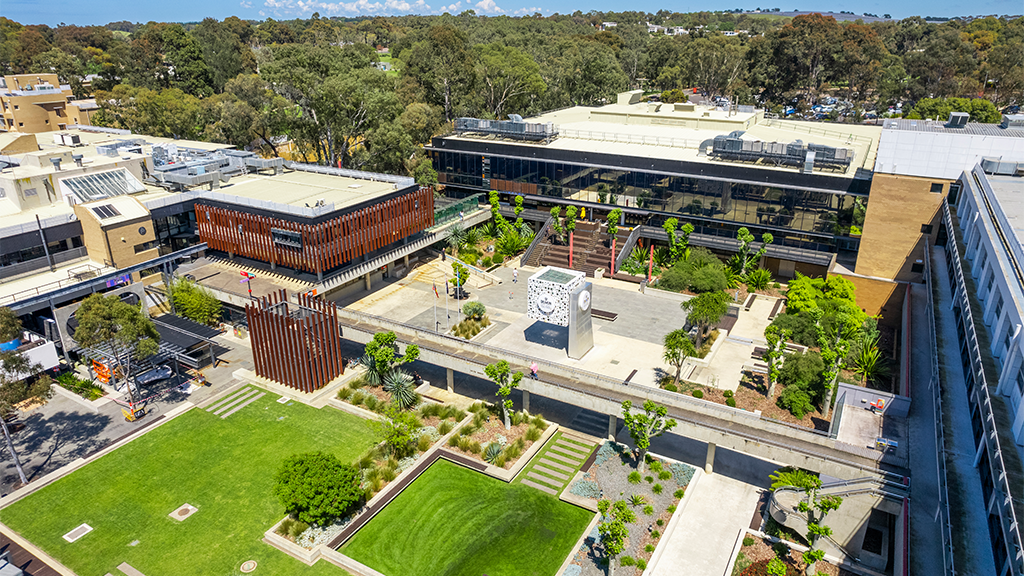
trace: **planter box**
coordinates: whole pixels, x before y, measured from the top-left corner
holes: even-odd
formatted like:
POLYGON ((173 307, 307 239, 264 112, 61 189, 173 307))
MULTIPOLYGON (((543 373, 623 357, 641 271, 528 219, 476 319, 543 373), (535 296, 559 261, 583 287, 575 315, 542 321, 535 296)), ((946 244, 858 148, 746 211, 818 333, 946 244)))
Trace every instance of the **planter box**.
POLYGON ((307 549, 300 546, 276 532, 277 528, 289 517, 286 516, 264 533, 263 541, 308 565, 315 563, 321 557, 320 546, 311 549, 307 549))

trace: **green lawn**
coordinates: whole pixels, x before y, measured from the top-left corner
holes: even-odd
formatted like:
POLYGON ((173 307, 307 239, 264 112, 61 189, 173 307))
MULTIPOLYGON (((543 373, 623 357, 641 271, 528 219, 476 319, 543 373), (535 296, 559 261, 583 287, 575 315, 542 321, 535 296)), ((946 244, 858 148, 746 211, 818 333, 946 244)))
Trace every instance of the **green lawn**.
POLYGON ((290 406, 276 403, 278 396, 269 393, 224 420, 197 407, 0 512, 0 520, 81 575, 121 574, 115 568, 124 561, 147 575, 236 575, 243 560, 257 560, 257 574, 345 574, 323 560, 310 568, 261 541, 262 534, 285 514, 272 493, 273 476, 283 459, 294 453, 317 450, 334 453, 344 461, 353 461, 373 443, 370 432, 362 419, 330 408, 318 410, 293 401, 290 406), (67 543, 61 535, 86 522, 95 529, 75 542, 67 543), (199 510, 181 523, 167 515, 186 501, 199 510))
POLYGON ((556 573, 593 517, 591 512, 555 499, 535 489, 519 484, 509 484, 444 460, 438 460, 344 546, 343 553, 388 576, 551 576, 556 573))

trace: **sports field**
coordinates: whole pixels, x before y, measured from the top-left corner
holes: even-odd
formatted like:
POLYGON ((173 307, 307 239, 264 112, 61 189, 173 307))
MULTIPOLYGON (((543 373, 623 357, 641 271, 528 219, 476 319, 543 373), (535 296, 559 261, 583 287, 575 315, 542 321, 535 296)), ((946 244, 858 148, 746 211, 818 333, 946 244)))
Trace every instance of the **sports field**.
POLYGON ((239 566, 248 559, 258 562, 257 574, 344 574, 343 570, 323 561, 309 567, 261 541, 263 533, 284 516, 283 509, 272 493, 273 477, 284 458, 296 453, 320 450, 334 454, 346 462, 352 462, 372 444, 370 431, 362 419, 330 408, 318 410, 293 401, 286 405, 276 402, 278 396, 269 393, 224 419, 197 407, 1 511, 0 520, 80 575, 120 574, 116 567, 124 561, 147 576, 239 574, 239 566), (71 544, 61 537, 84 522, 95 529, 71 544), (186 502, 199 510, 182 522, 167 515, 186 502))
POLYGON ((444 460, 438 460, 354 536, 341 550, 346 555, 388 576, 540 576, 554 576, 593 517, 593 512, 568 504, 523 484, 509 484, 444 460))

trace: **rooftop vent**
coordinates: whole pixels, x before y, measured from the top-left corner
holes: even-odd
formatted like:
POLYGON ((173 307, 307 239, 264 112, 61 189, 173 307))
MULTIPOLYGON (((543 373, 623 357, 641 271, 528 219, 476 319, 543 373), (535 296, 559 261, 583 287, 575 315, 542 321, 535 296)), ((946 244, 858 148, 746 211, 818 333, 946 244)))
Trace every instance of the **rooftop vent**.
POLYGON ((61 158, 59 157, 51 157, 49 161, 53 164, 55 171, 60 171, 61 158))
POLYGON ((965 112, 950 112, 949 118, 946 126, 949 128, 965 128, 970 117, 970 115, 965 112))
POLYGON ((1014 161, 1007 161, 996 158, 982 158, 981 162, 981 166, 984 172, 993 175, 1020 175, 1024 169, 1024 162, 1019 163, 1014 161))
POLYGON ((1010 128, 1024 128, 1024 114, 1016 114, 1010 115, 1004 114, 1002 117, 1001 128, 1005 129, 1010 128))

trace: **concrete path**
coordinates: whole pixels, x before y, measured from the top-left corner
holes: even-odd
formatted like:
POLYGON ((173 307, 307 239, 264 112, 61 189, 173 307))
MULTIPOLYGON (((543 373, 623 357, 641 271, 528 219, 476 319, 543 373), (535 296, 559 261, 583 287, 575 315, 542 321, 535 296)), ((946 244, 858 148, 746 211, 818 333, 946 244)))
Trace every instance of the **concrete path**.
POLYGON ((689 499, 684 509, 676 513, 682 514, 674 530, 660 546, 665 548, 652 576, 716 576, 725 573, 739 531, 748 526, 759 499, 759 488, 718 474, 701 475, 695 487, 686 495, 689 499))

